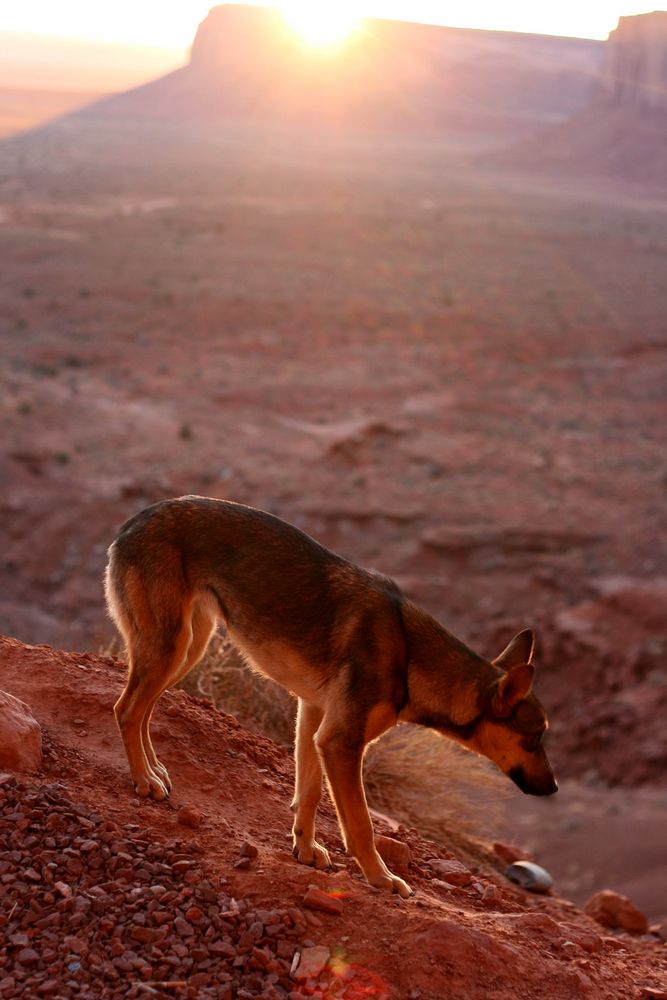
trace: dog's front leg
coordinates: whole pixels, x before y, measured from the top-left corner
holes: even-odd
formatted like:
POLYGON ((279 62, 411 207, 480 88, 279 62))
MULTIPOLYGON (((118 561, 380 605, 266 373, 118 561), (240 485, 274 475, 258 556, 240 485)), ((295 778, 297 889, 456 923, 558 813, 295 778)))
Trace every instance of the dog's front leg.
POLYGON ((357 735, 343 730, 327 731, 326 719, 317 734, 316 743, 321 754, 328 782, 338 815, 347 850, 357 861, 368 881, 374 887, 389 889, 406 898, 414 894, 408 884, 388 869, 375 847, 372 823, 368 809, 362 779, 362 764, 364 745, 357 735))
POLYGON ((295 792, 291 807, 295 815, 293 827, 293 855, 299 862, 320 869, 331 867, 330 857, 326 849, 314 840, 316 812, 322 793, 322 769, 314 742, 314 736, 322 720, 323 713, 320 709, 299 699, 297 716, 295 756, 296 770, 295 792))

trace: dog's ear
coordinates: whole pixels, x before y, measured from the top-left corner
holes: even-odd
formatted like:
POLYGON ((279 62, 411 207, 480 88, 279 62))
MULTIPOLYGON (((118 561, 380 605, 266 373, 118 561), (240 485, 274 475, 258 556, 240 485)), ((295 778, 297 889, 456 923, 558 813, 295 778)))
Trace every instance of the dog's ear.
POLYGON ((515 666, 532 663, 534 648, 534 632, 530 629, 525 629, 514 637, 503 651, 493 660, 493 664, 501 668, 506 671, 510 671, 515 666))
POLYGON ((534 665, 527 663, 523 663, 511 668, 497 683, 497 687, 492 700, 492 709, 495 715, 501 718, 510 714, 512 708, 529 695, 532 689, 535 671, 534 665))

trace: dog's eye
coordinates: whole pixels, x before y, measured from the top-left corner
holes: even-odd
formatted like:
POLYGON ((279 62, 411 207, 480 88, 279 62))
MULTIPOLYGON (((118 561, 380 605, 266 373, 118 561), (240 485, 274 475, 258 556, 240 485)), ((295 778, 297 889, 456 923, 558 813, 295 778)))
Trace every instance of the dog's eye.
POLYGON ((528 735, 524 738, 523 742, 525 749, 529 752, 536 752, 542 744, 546 730, 543 730, 538 733, 528 735))

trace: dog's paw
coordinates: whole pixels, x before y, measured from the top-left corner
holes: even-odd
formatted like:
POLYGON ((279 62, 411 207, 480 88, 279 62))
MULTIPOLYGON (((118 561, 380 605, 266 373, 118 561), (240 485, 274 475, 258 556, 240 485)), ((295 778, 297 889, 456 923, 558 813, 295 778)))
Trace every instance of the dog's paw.
POLYGON ((141 798, 150 797, 157 801, 162 801, 168 798, 169 794, 169 789, 162 780, 153 772, 147 772, 139 777, 135 782, 135 791, 141 798))
POLYGON ((403 898, 408 898, 414 895, 414 892, 411 888, 404 880, 388 871, 387 875, 383 875, 373 880, 369 880, 370 884, 376 888, 387 890, 399 895, 403 898))
POLYGON ((301 846, 296 842, 293 849, 293 855, 299 863, 321 870, 333 868, 329 853, 324 847, 314 841, 310 847, 301 846))
POLYGON ((155 763, 151 765, 151 769, 158 779, 160 780, 167 790, 168 794, 172 788, 172 783, 167 769, 160 761, 156 759, 155 763))

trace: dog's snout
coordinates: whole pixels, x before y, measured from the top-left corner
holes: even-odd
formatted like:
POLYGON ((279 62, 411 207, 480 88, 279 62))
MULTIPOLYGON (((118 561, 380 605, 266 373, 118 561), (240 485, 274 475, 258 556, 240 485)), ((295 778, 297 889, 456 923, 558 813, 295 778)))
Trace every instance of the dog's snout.
POLYGON ((540 778, 535 778, 526 774, 522 767, 514 767, 507 774, 521 790, 526 794, 540 796, 548 796, 554 794, 558 791, 558 784, 553 774, 549 773, 547 776, 540 778))

